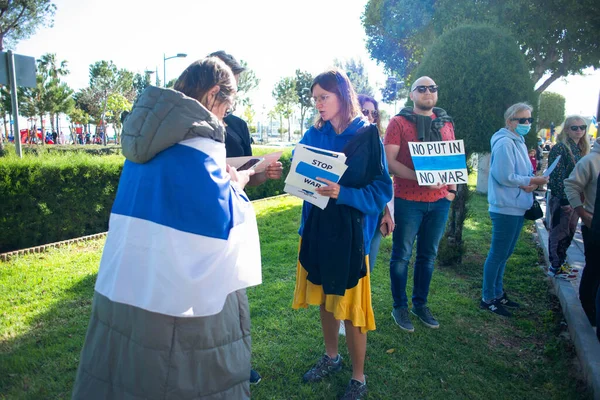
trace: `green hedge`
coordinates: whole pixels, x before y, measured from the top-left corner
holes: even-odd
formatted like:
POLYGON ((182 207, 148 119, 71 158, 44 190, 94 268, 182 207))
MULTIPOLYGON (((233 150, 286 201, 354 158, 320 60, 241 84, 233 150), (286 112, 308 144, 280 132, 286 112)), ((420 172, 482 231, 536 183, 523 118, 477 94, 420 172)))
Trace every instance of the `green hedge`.
MULTIPOLYGON (((12 153, 0 159, 0 253, 74 238, 106 231, 124 160, 121 155, 108 155, 101 157, 75 152, 68 154, 51 154, 42 152, 40 157, 26 156, 21 160, 12 153)), ((247 187, 247 194, 251 200, 283 194, 284 178, 277 181, 269 181, 257 187, 247 187)), ((284 177, 289 170, 291 150, 286 150, 281 160, 284 165, 284 177)), ((256 150, 256 154, 263 154, 271 151, 256 150)))

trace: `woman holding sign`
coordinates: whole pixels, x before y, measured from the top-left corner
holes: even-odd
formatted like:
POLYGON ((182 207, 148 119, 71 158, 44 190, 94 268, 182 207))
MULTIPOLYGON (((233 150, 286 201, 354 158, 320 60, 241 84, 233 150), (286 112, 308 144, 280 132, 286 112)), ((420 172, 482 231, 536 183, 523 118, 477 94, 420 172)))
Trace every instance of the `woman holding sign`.
POLYGON ((556 169, 551 173, 549 182, 550 196, 548 210, 550 217, 548 245, 550 265, 548 269, 548 275, 561 279, 571 280, 576 277, 576 272, 566 262, 566 253, 573 239, 579 218, 570 205, 564 190, 564 180, 569 177, 577 162, 591 150, 586 133, 587 126, 582 117, 575 115, 566 118, 561 132, 557 138, 557 144, 551 149, 548 159, 549 166, 560 156, 556 169))
POLYGON ((530 130, 533 119, 531 115, 532 107, 525 103, 517 103, 508 108, 504 115, 506 126, 495 133, 491 139, 491 163, 488 190, 489 211, 492 222, 492 238, 491 247, 484 265, 483 278, 483 292, 480 308, 488 310, 496 314, 509 317, 510 313, 505 307, 518 308, 519 304, 509 299, 504 291, 503 278, 507 260, 513 252, 524 222, 524 214, 533 204, 533 192, 538 186, 549 182, 547 177, 535 176, 528 154, 524 138, 530 130))
POLYGON ((316 382, 342 369, 342 358, 338 352, 338 335, 340 320, 345 322, 348 348, 352 361, 352 378, 343 399, 360 399, 367 391, 364 370, 366 348, 366 332, 376 329, 371 301, 370 276, 368 265, 368 256, 371 240, 380 212, 392 196, 392 186, 377 129, 362 118, 356 94, 347 76, 336 69, 323 72, 314 79, 311 89, 314 102, 319 114, 317 121, 304 135, 300 143, 326 150, 344 153, 347 157, 346 164, 348 168, 337 183, 317 176, 317 180, 326 184, 316 190, 319 194, 330 198, 327 207, 323 210, 304 201, 300 230, 301 243, 297 268, 297 277, 293 303, 293 309, 306 308, 310 305, 319 305, 326 353, 303 377, 304 382, 316 382))

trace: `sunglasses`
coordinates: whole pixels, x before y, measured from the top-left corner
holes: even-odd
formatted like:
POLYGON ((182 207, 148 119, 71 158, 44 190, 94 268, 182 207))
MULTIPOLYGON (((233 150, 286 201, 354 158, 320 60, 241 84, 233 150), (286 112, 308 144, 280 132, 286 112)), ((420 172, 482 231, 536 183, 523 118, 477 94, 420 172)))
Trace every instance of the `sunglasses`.
POLYGON ((368 117, 368 116, 370 113, 372 117, 376 119, 378 116, 379 115, 377 110, 372 110, 362 109, 362 111, 363 115, 368 117))
POLYGON ((413 89, 413 91, 417 91, 420 93, 426 93, 426 92, 428 89, 430 93, 436 93, 438 90, 438 85, 432 85, 428 86, 421 85, 417 86, 413 89))
POLYGON ((570 126, 571 131, 577 131, 579 128, 581 131, 585 131, 587 127, 587 125, 580 125, 578 126, 570 126))
POLYGON ((520 125, 521 124, 525 124, 527 122, 529 122, 530 125, 533 121, 533 118, 531 117, 527 118, 511 118, 511 121, 518 121, 520 125))

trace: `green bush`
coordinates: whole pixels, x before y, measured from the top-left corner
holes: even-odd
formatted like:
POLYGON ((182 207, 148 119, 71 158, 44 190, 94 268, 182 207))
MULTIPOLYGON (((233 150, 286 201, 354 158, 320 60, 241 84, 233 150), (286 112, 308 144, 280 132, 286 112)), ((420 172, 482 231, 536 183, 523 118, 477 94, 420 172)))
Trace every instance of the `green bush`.
POLYGON ((4 252, 58 241, 106 231, 110 212, 116 192, 123 163, 123 157, 117 156, 95 157, 78 152, 64 156, 46 154, 42 157, 5 157, 0 164, 0 197, 2 201, 2 210, 0 214, 0 252, 4 252))
MULTIPOLYGON (((109 216, 116 193, 124 160, 123 156, 111 155, 99 157, 75 151, 64 154, 40 150, 37 157, 27 156, 21 159, 14 155, 14 146, 0 162, 0 197, 2 201, 0 211, 0 253, 103 232, 107 230, 109 216)), ((281 160, 284 166, 284 174, 281 180, 270 180, 257 187, 247 187, 246 192, 251 200, 283 194, 284 180, 290 165, 291 149, 286 149, 281 160)), ((254 150, 257 155, 278 151, 276 148, 258 148, 254 150)))

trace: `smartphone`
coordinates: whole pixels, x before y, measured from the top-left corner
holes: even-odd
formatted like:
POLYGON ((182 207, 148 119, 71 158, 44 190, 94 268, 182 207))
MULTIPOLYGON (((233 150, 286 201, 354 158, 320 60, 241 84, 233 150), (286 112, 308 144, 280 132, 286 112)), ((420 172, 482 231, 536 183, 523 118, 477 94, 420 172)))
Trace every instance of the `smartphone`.
POLYGON ((239 171, 247 170, 252 168, 256 166, 262 159, 258 158, 254 158, 249 160, 238 168, 236 169, 239 171))

